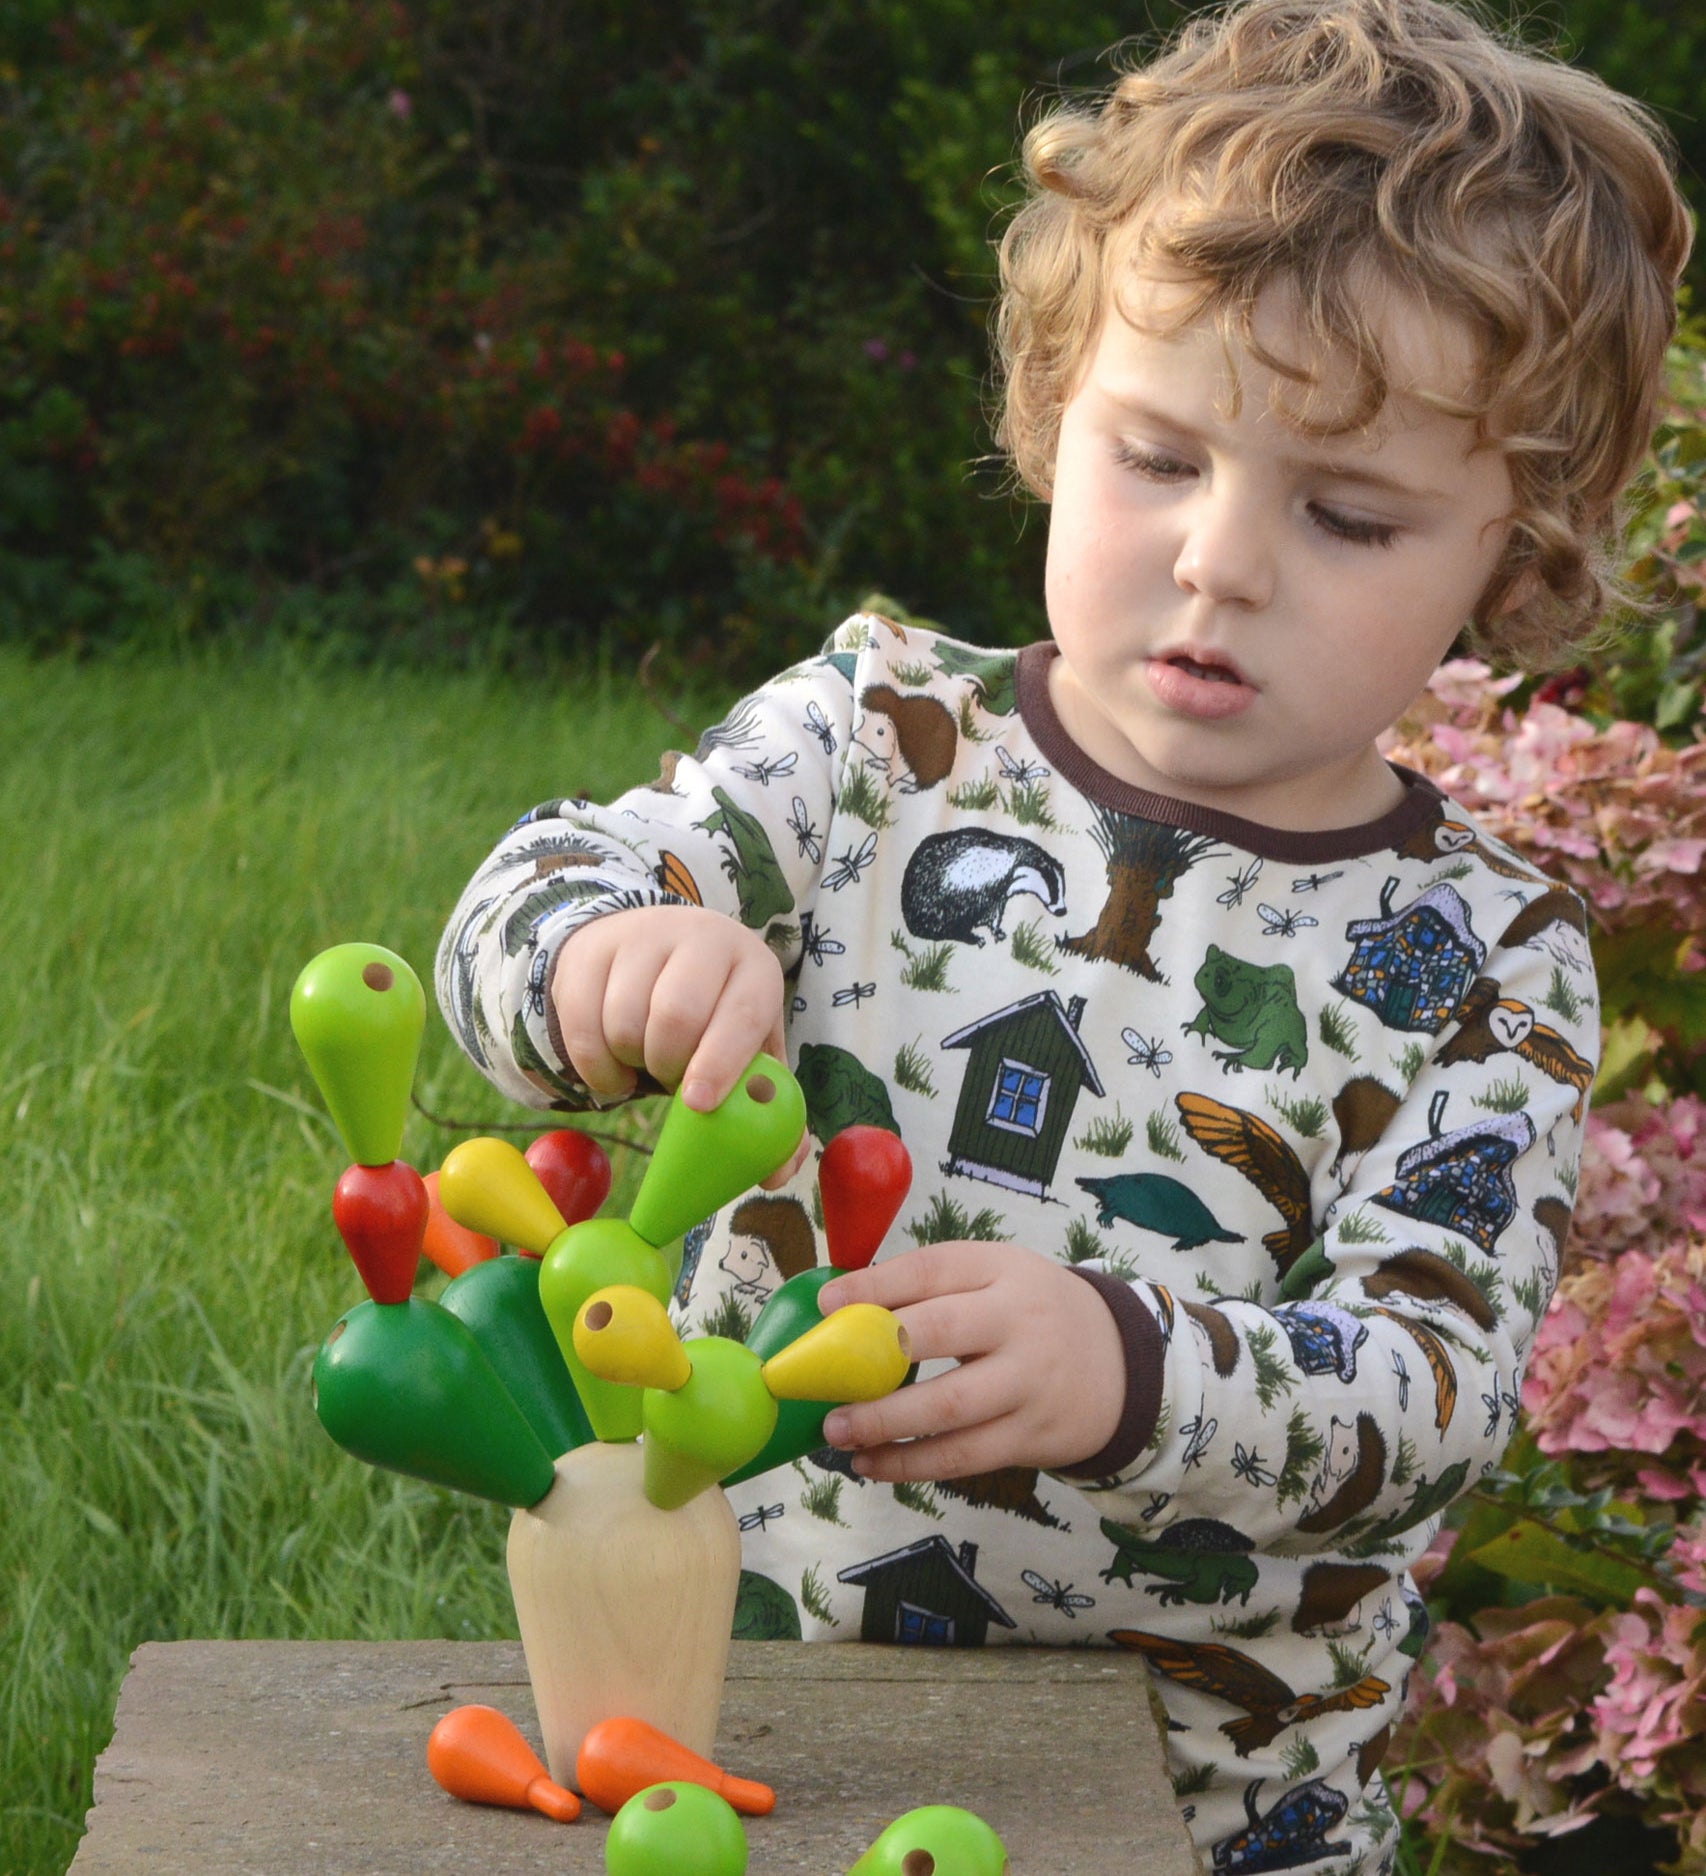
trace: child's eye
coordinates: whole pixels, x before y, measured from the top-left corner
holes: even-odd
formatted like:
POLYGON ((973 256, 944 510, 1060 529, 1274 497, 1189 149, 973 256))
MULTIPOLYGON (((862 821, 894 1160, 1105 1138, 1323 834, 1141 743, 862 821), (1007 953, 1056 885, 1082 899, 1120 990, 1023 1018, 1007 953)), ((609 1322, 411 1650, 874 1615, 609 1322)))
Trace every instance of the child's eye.
POLYGON ((1171 454, 1122 440, 1115 445, 1115 459, 1121 466, 1129 468, 1151 480, 1165 482, 1182 479, 1192 473, 1189 465, 1171 454))
POLYGON ((1336 539, 1356 544, 1380 547, 1390 546, 1396 539, 1400 530, 1396 525, 1350 516, 1316 502, 1311 504, 1308 511, 1313 522, 1324 532, 1336 539))

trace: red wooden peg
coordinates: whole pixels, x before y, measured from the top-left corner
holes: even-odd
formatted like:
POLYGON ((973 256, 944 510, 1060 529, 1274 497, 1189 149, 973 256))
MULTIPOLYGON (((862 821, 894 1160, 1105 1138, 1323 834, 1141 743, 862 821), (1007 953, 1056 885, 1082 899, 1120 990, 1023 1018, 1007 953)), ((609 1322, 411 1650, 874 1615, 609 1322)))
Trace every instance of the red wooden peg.
POLYGON ((860 1124, 845 1128, 826 1145, 818 1172, 830 1264, 849 1271, 868 1267, 897 1214, 911 1185, 912 1168, 909 1152, 898 1136, 879 1126, 860 1124))
POLYGON ((524 1151, 524 1157, 555 1204, 568 1226, 594 1217, 609 1194, 612 1176, 611 1164, 602 1147, 586 1133, 566 1127, 538 1136, 524 1151))
POLYGON ((352 1164, 337 1182, 332 1203, 334 1220, 372 1298, 381 1304, 408 1301, 420 1259, 430 1207, 425 1185, 416 1169, 402 1160, 380 1165, 352 1164))

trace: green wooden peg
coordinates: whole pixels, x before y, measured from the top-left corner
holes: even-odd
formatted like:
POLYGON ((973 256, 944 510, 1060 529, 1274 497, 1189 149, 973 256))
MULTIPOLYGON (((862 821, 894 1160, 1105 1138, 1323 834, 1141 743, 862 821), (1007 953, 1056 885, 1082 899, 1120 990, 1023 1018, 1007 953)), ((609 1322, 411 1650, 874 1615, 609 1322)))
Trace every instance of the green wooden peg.
POLYGON ((805 1101, 798 1082, 784 1064, 762 1053, 753 1060, 730 1095, 708 1114, 689 1109, 678 1094, 670 1103, 651 1161, 629 1216, 633 1228, 646 1242, 662 1248, 787 1162, 802 1137, 806 1123, 805 1101))
POLYGON ((696 1337, 684 1345, 693 1370, 689 1381, 671 1393, 650 1387, 643 1392, 643 1489, 648 1500, 661 1509, 675 1509, 731 1474, 765 1445, 777 1419, 777 1403, 763 1382, 760 1359, 740 1343, 721 1337, 696 1337))
POLYGON ((337 1322, 316 1356, 312 1384, 316 1415, 335 1442, 365 1462, 516 1507, 533 1506, 549 1491, 556 1477, 551 1456, 481 1350, 472 1329, 434 1302, 415 1297, 393 1305, 362 1301, 337 1322))
POLYGON ((604 1847, 606 1876, 745 1876, 749 1846, 738 1814, 719 1793, 688 1781, 667 1781, 644 1788, 621 1806, 611 1824, 604 1847))
POLYGON ((608 1380, 643 1389, 643 1490, 648 1501, 665 1511, 680 1507, 745 1463, 765 1444, 776 1421, 777 1404, 764 1379, 762 1359, 741 1343, 715 1336, 680 1341, 663 1302, 633 1286, 613 1285, 594 1293, 580 1312, 574 1331, 575 1349, 589 1369, 608 1380))
POLYGON ((540 1269, 538 1297, 594 1432, 600 1440, 625 1441, 637 1438, 641 1429, 642 1398, 636 1388, 603 1379, 588 1369, 574 1346, 574 1323, 582 1307, 595 1291, 614 1284, 632 1284, 664 1304, 672 1288, 672 1274, 662 1252, 620 1219, 591 1219, 569 1227, 549 1246, 540 1269))
POLYGON ((491 1364, 549 1452, 556 1457, 594 1438, 591 1424, 563 1359, 539 1298, 540 1261, 530 1256, 503 1255, 474 1265, 450 1282, 440 1294, 439 1303, 471 1329, 491 1364))
POLYGON ((398 1158, 425 1018, 425 997, 419 979, 404 959, 378 945, 348 942, 321 952, 302 969, 291 992, 290 1018, 293 1031, 353 1162, 380 1167, 398 1158))
POLYGON ((908 1812, 891 1822, 849 1870, 848 1876, 913 1876, 913 1872, 932 1872, 932 1876, 1005 1876, 1010 1866, 1001 1839, 987 1823, 971 1811, 952 1805, 929 1805, 908 1812))
MULTIPOLYGON (((776 1353, 823 1320, 818 1298, 821 1288, 843 1273, 832 1266, 817 1266, 786 1279, 766 1301, 746 1337, 745 1346, 763 1360, 776 1353)), ((778 1403, 778 1414, 772 1434, 758 1454, 728 1476, 724 1483, 733 1485, 824 1447, 823 1424, 834 1403, 786 1399, 778 1403)))

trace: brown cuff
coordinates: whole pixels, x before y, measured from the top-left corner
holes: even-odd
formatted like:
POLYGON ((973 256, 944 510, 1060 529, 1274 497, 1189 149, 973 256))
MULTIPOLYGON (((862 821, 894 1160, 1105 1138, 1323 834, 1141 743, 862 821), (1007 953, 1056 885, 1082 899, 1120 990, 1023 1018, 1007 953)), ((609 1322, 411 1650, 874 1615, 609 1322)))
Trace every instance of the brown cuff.
POLYGON ((1110 1309, 1121 1337, 1126 1363, 1126 1396, 1121 1418, 1110 1441, 1099 1452, 1074 1465, 1050 1468, 1056 1475, 1069 1479, 1098 1480, 1117 1477, 1133 1464, 1152 1438, 1160 1410, 1166 1345, 1158 1322, 1136 1297, 1129 1283, 1104 1272, 1071 1266, 1074 1273, 1092 1285, 1110 1309))

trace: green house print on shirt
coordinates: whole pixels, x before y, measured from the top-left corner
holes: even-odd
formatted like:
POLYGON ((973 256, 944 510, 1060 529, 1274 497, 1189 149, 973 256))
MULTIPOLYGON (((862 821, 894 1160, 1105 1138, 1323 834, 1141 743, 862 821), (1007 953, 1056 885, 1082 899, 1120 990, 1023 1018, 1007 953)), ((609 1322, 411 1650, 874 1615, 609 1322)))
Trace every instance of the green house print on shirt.
POLYGON ((992 1621, 1011 1630, 1018 1625, 974 1577, 977 1545, 963 1541, 956 1550, 938 1533, 838 1572, 838 1580, 865 1589, 860 1640, 867 1642, 947 1646, 981 1646, 992 1621))
POLYGON ((945 1171, 1046 1198, 1081 1089, 1088 1088, 1098 1097, 1105 1093, 1078 1031, 1086 999, 1075 996, 1068 1006, 1050 989, 978 1019, 943 1039, 941 1048, 968 1050, 945 1171))

